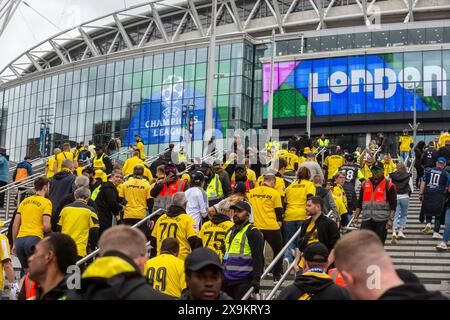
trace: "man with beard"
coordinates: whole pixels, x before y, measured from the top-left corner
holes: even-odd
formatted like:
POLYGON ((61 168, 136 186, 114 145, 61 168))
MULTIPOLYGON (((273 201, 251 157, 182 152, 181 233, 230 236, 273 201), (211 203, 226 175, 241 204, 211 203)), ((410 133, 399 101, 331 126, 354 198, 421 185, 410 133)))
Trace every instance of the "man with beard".
POLYGON ((249 203, 245 201, 240 201, 229 208, 234 211, 233 221, 234 225, 225 236, 224 246, 222 249, 223 254, 224 277, 223 290, 228 294, 235 299, 241 299, 249 289, 250 287, 254 287, 254 292, 258 293, 260 285, 260 278, 263 272, 264 266, 264 238, 261 232, 249 223, 251 208, 249 203), (239 267, 239 271, 235 270, 239 267))

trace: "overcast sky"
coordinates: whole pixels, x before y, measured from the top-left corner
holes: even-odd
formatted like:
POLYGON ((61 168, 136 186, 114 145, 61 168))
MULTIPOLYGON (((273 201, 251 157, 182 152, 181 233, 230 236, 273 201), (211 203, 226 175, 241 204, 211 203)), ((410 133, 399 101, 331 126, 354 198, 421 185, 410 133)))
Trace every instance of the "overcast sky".
MULTIPOLYGON (((63 30, 80 24, 81 23, 123 8, 146 2, 143 0, 25 0, 28 4, 63 30)), ((37 13, 22 3, 9 24, 6 30, 0 38, 0 69, 1 69, 19 55, 29 48, 51 36, 61 31, 43 18, 37 13)))

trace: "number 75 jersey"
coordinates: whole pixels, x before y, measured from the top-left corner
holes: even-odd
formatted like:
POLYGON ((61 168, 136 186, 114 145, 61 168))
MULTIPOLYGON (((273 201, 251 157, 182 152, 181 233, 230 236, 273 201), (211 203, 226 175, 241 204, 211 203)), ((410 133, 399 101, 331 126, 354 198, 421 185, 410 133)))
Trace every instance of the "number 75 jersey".
POLYGON ((203 247, 209 248, 218 254, 222 262, 223 255, 222 248, 224 244, 225 237, 228 231, 234 224, 227 216, 223 215, 218 215, 212 218, 214 219, 205 223, 202 227, 200 231, 199 236, 202 241, 203 247))
POLYGON ((184 261, 186 257, 191 251, 189 240, 192 237, 197 237, 196 225, 194 219, 186 213, 170 214, 163 214, 157 221, 152 231, 151 237, 156 238, 157 254, 158 256, 160 254, 162 241, 167 238, 175 238, 179 241, 180 249, 178 257, 184 261))

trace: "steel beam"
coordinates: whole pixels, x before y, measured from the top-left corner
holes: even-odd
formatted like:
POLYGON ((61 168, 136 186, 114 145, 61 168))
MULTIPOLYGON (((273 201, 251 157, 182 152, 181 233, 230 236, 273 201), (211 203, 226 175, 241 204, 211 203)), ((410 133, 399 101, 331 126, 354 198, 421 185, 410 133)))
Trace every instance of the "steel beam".
POLYGON ((116 24, 121 35, 122 35, 122 39, 123 39, 128 49, 132 49, 134 47, 123 25, 117 15, 118 14, 113 14, 113 17, 116 24))
POLYGON ((188 0, 189 8, 189 12, 193 20, 197 27, 197 28, 203 38, 205 36, 205 32, 202 25, 197 12, 195 5, 193 0, 188 0))
POLYGON ((94 56, 96 57, 100 55, 98 50, 93 41, 85 31, 80 27, 78 27, 78 31, 79 31, 84 41, 89 49, 93 55, 94 56))
POLYGON ((230 8, 226 7, 229 9, 231 9, 230 14, 231 14, 236 25, 239 31, 243 31, 243 27, 235 1, 236 0, 229 0, 230 8))
POLYGON ((55 52, 62 62, 64 64, 70 63, 69 62, 62 52, 60 50, 55 42, 51 40, 49 40, 49 43, 55 51, 55 52))
POLYGON ((154 3, 150 2, 149 4, 152 10, 151 12, 155 23, 157 27, 161 33, 163 37, 166 42, 169 42, 169 39, 164 27, 164 26, 158 12, 154 3))

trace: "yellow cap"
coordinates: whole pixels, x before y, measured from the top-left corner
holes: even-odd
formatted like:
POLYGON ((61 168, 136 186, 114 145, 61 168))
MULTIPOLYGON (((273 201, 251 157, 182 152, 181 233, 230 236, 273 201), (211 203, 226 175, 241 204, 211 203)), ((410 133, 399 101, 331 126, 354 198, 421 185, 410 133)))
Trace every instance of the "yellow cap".
POLYGON ((103 170, 98 169, 96 170, 95 171, 94 179, 101 178, 103 178, 104 174, 103 170))
POLYGON ((312 150, 308 147, 305 147, 304 149, 304 153, 308 153, 312 150))

